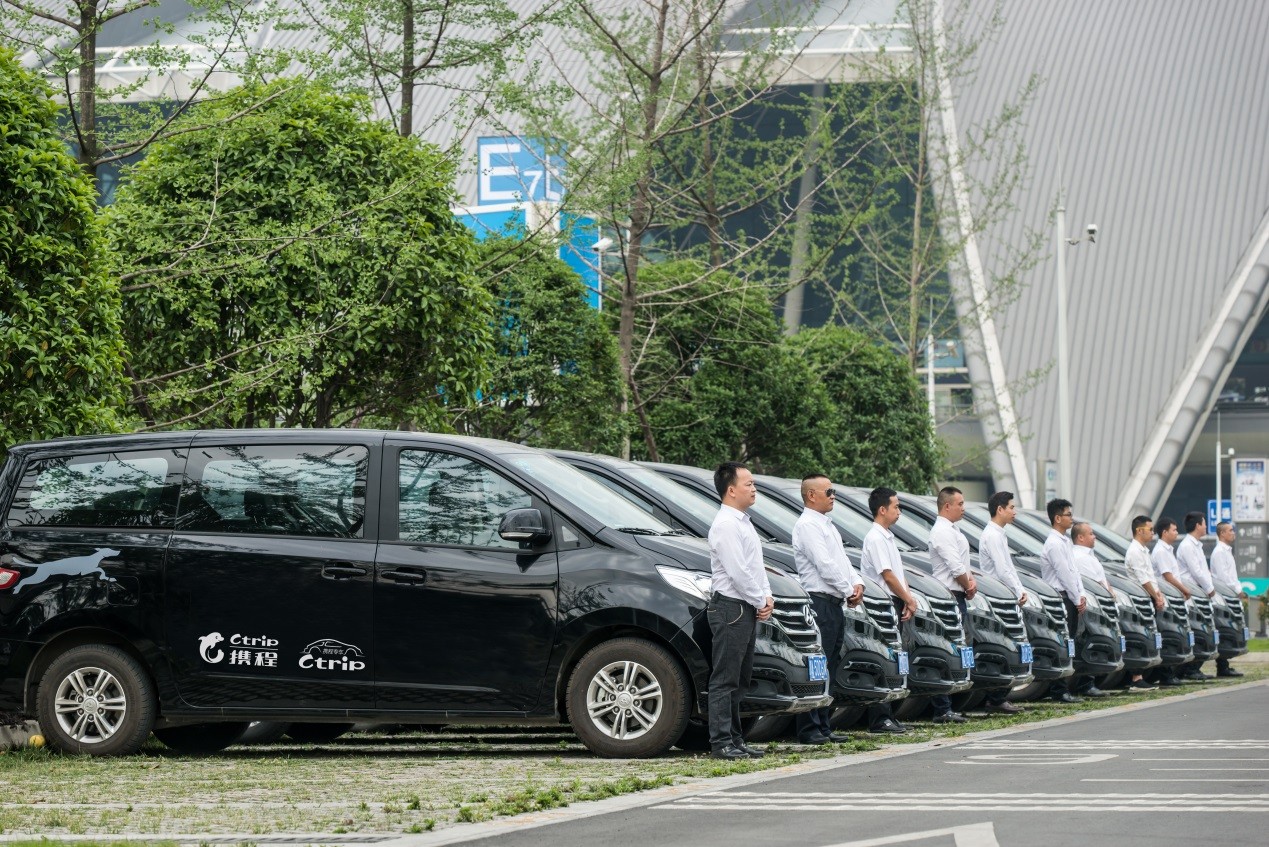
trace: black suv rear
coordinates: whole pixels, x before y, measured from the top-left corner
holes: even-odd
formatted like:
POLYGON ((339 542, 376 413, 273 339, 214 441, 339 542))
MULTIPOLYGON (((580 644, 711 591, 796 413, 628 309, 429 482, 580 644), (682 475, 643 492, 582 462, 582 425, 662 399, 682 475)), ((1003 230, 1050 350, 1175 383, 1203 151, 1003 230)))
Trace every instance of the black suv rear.
MULTIPOLYGON (((709 579, 708 552, 701 541, 673 537, 671 528, 544 452, 504 442, 414 433, 355 430, 249 430, 66 439, 14 447, 0 475, 0 709, 36 716, 50 745, 65 751, 107 755, 137 751, 151 731, 176 749, 207 750, 230 743, 249 721, 437 723, 569 721, 585 745, 604 756, 655 756, 676 742, 691 716, 704 713, 711 648, 705 610, 709 579)), ((829 703, 825 680, 811 678, 819 645, 805 593, 793 580, 771 574, 778 614, 759 629, 754 681, 745 706, 751 714, 809 709, 829 703)))

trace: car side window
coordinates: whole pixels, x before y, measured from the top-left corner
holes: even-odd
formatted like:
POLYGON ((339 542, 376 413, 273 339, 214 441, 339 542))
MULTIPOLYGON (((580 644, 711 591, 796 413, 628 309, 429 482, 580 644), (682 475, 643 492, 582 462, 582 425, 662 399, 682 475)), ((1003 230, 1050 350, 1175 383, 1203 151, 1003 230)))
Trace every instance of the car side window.
POLYGON ((177 528, 182 531, 354 538, 363 538, 369 451, 363 446, 325 445, 252 445, 193 448, 178 511, 177 528))
POLYGON ((38 459, 27 468, 6 518, 8 527, 66 526, 71 527, 171 528, 175 503, 176 485, 170 472, 179 473, 181 457, 175 450, 107 453, 38 459))
POLYGON ((401 450, 399 465, 398 531, 400 540, 414 543, 491 547, 518 549, 518 542, 503 540, 498 534, 498 528, 504 515, 511 510, 532 507, 532 498, 528 493, 482 464, 460 455, 428 450, 401 450))

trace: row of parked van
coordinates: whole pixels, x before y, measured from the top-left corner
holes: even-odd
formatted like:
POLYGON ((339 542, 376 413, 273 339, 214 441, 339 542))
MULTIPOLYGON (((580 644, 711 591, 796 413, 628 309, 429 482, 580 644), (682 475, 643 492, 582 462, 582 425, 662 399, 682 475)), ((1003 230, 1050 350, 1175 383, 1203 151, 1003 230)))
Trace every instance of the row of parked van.
MULTIPOLYGON (((250 723, 291 724, 293 737, 328 738, 353 724, 570 724, 589 750, 614 758, 658 755, 672 746, 703 748, 711 634, 703 612, 711 589, 706 532, 718 508, 710 471, 538 450, 510 443, 432 434, 357 430, 245 430, 62 439, 12 447, 0 475, 0 709, 36 718, 50 746, 64 751, 113 756, 137 751, 151 734, 180 752, 210 752, 236 742, 250 723)), ((764 536, 776 613, 759 627, 753 681, 742 705, 755 737, 775 737, 793 714, 837 702, 839 723, 854 721, 870 702, 900 700, 898 716, 915 717, 933 694, 954 694, 967 709, 989 689, 1009 687, 1019 696, 1039 696, 1050 681, 1078 672, 1100 675, 1108 686, 1128 670, 1245 651, 1246 631, 1231 588, 1210 603, 1201 594, 1154 619, 1146 595, 1115 568, 1113 547, 1102 546, 1115 592, 1089 583, 1090 608, 1077 640, 1067 640, 1062 602, 1038 577, 1039 531, 1023 518, 1010 534, 1030 599, 1020 608, 1007 589, 984 575, 963 621, 952 596, 931 578, 925 542, 934 507, 920 496, 904 499, 905 516, 895 528, 920 612, 901 627, 883 588, 868 580, 864 603, 851 611, 834 690, 830 692, 808 597, 792 576, 791 528, 801 509, 797 481, 758 477, 761 495, 750 516, 764 536)), ((861 492, 839 487, 839 506, 830 513, 854 558, 871 521, 861 492)), ((963 525, 974 542, 973 509, 963 525)))

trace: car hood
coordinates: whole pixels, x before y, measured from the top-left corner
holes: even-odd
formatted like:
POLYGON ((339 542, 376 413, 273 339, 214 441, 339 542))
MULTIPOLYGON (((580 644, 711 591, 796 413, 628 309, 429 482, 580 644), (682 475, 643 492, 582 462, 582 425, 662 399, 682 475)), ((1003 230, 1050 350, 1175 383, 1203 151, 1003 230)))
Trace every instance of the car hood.
MULTIPOLYGON (((642 547, 660 556, 671 560, 687 569, 708 573, 712 571, 708 541, 686 536, 634 536, 637 543, 642 547)), ((774 596, 803 598, 807 596, 797 581, 776 567, 768 565, 766 569, 770 586, 774 596)))

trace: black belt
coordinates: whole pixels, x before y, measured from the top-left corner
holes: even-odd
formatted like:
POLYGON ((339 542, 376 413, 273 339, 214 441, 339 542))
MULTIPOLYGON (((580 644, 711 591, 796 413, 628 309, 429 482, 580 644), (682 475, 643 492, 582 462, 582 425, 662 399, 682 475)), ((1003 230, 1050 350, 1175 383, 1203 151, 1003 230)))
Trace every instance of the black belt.
POLYGON ((949 592, 954 596, 963 599, 967 598, 967 593, 963 591, 955 591, 953 590, 949 592))
POLYGON ((825 592, 807 591, 808 595, 812 597, 816 597, 827 600, 831 602, 842 602, 845 598, 825 592))
POLYGON ((724 600, 737 603, 745 603, 745 601, 723 594, 717 591, 713 591, 711 598, 713 600, 724 600))

